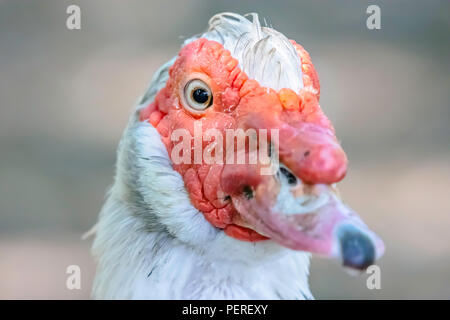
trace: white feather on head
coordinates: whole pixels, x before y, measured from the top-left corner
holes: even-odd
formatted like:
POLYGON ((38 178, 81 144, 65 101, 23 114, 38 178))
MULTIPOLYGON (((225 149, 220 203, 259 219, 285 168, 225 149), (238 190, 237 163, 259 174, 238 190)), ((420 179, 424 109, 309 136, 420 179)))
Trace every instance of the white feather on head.
POLYGON ((260 85, 277 90, 284 88, 289 88, 298 93, 303 86, 301 66, 301 61, 295 48, 286 36, 270 27, 261 26, 257 13, 247 14, 243 16, 238 14, 226 12, 214 15, 209 21, 209 27, 202 37, 219 42, 239 61, 240 68, 246 73, 248 77, 259 82, 260 85), (251 17, 252 21, 246 18, 251 17))

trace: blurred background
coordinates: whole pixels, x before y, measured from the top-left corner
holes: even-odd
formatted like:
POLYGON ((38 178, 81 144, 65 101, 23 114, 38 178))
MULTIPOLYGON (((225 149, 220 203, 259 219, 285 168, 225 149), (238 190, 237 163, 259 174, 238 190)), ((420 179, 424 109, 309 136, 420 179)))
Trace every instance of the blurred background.
POLYGON ((367 273, 351 277, 335 261, 313 258, 310 285, 316 298, 345 299, 450 298, 450 1, 312 1, 246 1, 242 0, 212 1, 118 1, 0 0, 0 299, 72 299, 89 298, 95 266, 89 252, 92 239, 81 241, 81 235, 95 224, 106 190, 113 180, 116 147, 133 106, 146 87, 154 71, 176 53, 184 38, 206 29, 208 19, 217 12, 230 11, 240 13, 257 12, 278 30, 300 43, 310 52, 321 80, 321 105, 333 123, 350 160, 349 173, 339 187, 344 198, 385 241, 388 250, 379 263, 381 269, 381 290, 369 290, 366 286, 367 273), (66 290, 66 266, 78 264, 82 271, 82 290, 66 290), (68 30, 66 9, 71 3, 81 6, 81 30, 68 30), (372 3, 381 7, 381 30, 368 30, 366 9, 372 3))

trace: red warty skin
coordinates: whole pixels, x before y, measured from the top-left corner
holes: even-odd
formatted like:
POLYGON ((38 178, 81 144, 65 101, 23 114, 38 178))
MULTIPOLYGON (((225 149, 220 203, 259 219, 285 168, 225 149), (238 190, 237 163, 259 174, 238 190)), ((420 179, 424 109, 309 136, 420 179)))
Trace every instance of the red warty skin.
MULTIPOLYGON (((225 138, 225 129, 277 129, 279 133, 279 160, 305 183, 312 184, 320 183, 331 184, 339 181, 345 177, 347 166, 347 157, 336 139, 334 128, 319 106, 320 87, 318 77, 308 53, 299 45, 292 41, 302 62, 303 83, 304 87, 297 93, 286 87, 278 91, 261 86, 257 81, 250 79, 238 66, 238 61, 219 43, 201 38, 184 46, 169 72, 170 76, 165 86, 157 95, 154 101, 140 112, 140 120, 149 122, 158 130, 167 149, 169 156, 177 141, 171 141, 172 131, 179 129, 187 129, 194 137, 194 121, 201 121, 203 132, 212 128, 218 129, 225 138), (183 106, 183 92, 185 84, 192 79, 201 79, 211 88, 213 95, 213 104, 201 114, 193 113, 183 106)), ((213 164, 194 164, 194 152, 190 163, 174 164, 174 168, 182 176, 192 203, 212 225, 225 231, 227 235, 246 241, 257 241, 268 239, 252 230, 236 224, 241 218, 229 197, 243 193, 243 188, 248 187, 255 189, 269 178, 260 175, 259 165, 213 164)), ((203 141, 204 149, 211 141, 203 141)))

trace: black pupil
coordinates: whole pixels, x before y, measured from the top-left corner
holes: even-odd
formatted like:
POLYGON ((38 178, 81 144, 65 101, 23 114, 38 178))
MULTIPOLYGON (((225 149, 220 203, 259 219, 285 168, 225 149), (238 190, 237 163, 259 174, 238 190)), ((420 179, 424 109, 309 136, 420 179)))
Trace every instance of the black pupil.
POLYGON ((195 89, 193 93, 193 99, 197 102, 203 104, 207 102, 209 98, 209 94, 206 90, 199 88, 197 89, 195 89))

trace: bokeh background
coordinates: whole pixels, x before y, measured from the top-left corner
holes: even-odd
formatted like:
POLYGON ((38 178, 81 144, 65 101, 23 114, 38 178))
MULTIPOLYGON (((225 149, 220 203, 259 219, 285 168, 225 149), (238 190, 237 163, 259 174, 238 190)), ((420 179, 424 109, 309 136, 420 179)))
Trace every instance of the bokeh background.
POLYGON ((322 88, 321 105, 334 124, 350 160, 348 177, 339 185, 344 198, 386 242, 387 250, 381 261, 381 290, 369 290, 366 286, 367 275, 349 276, 335 261, 313 258, 311 272, 311 288, 316 297, 336 299, 450 298, 450 40, 450 1, 343 1, 250 1, 238 0, 216 1, 118 1, 2 0, 0 4, 0 299, 52 298, 63 299, 89 298, 95 266, 89 252, 92 239, 81 241, 80 236, 95 223, 107 187, 112 183, 116 147, 133 106, 146 87, 154 71, 177 52, 183 39, 204 30, 210 16, 220 11, 257 12, 278 30, 305 46, 311 55, 320 77, 322 88), (82 272, 82 290, 66 290, 66 267, 72 264, 80 265, 82 272), (82 30, 71 31, 66 28, 66 7, 74 3, 81 7, 82 30), (371 3, 381 7, 381 30, 367 30, 366 25, 366 8, 371 3))

